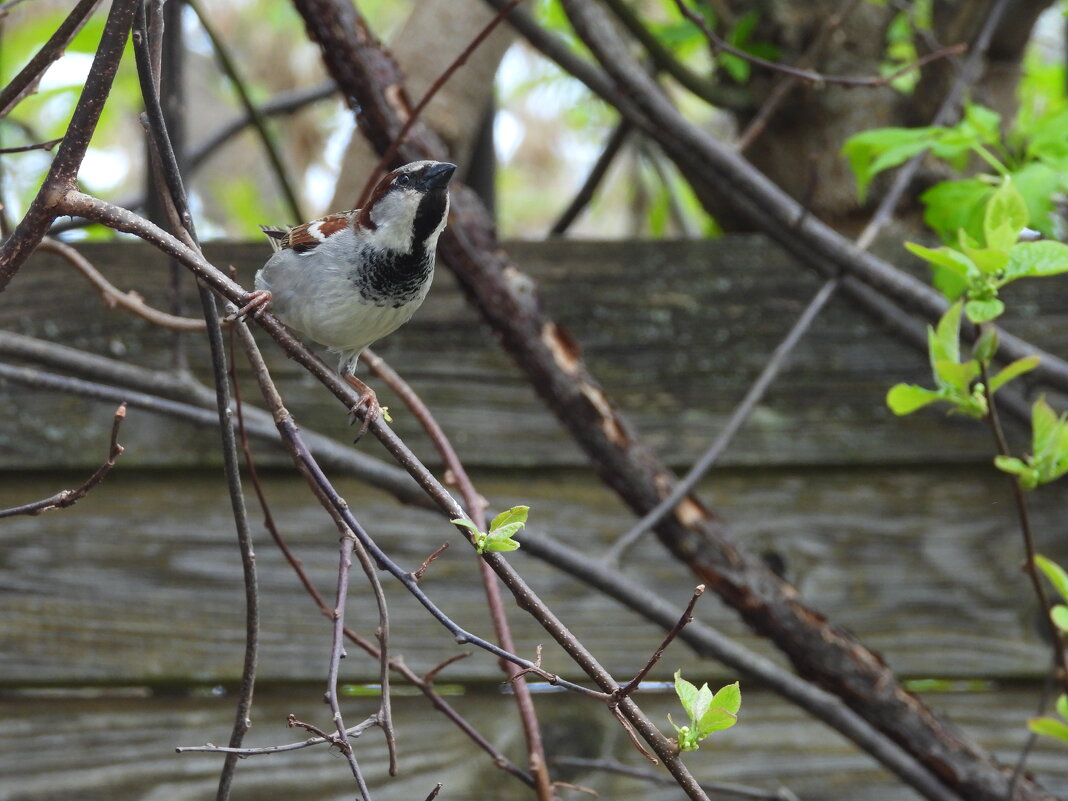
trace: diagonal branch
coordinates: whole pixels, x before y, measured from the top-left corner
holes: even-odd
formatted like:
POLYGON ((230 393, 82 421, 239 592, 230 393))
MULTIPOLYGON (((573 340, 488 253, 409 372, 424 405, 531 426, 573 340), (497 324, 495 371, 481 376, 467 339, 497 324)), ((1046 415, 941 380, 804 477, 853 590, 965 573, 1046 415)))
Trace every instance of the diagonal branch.
POLYGON ((60 58, 71 41, 84 25, 91 14, 99 4, 101 0, 80 0, 40 50, 0 92, 0 119, 6 117, 19 102, 34 91, 41 77, 54 62, 60 58))
MULTIPOLYGON (((133 21, 135 11, 140 4, 139 0, 114 0, 111 7, 92 66, 66 132, 41 189, 13 233, 0 245, 0 292, 4 289, 39 243, 53 220, 59 215, 56 207, 66 190, 73 188, 75 179, 113 83, 133 21)), ((83 1, 78 7, 87 13, 92 6, 83 1)))

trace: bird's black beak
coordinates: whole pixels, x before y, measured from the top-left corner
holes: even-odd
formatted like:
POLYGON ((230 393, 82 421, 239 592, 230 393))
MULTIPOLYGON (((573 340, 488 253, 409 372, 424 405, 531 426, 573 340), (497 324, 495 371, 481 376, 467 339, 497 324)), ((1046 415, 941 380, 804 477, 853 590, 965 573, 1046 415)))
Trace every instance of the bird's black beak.
POLYGON ((426 168, 422 173, 419 179, 418 183, 421 188, 426 191, 443 188, 448 185, 456 169, 456 165, 451 163, 443 162, 438 162, 426 168))

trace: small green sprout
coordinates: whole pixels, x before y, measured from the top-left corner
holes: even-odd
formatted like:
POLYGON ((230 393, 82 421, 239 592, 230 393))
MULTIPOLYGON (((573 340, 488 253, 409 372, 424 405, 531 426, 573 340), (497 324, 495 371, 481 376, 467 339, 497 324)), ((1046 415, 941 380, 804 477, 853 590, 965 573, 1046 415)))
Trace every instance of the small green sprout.
POLYGON ((1028 490, 1035 489, 1038 485, 1051 482, 1068 472, 1068 418, 1063 414, 1059 416, 1043 398, 1039 398, 1032 407, 1032 453, 1024 459, 1008 456, 997 456, 994 461, 998 469, 1016 476, 1021 487, 1028 490))
POLYGON ((679 670, 674 675, 676 693, 689 719, 688 725, 677 726, 668 714, 668 720, 676 730, 679 751, 698 751, 700 741, 714 732, 731 728, 737 721, 737 715, 742 700, 738 682, 725 686, 713 695, 706 682, 699 690, 694 684, 683 679, 679 670))
POLYGON ((452 523, 469 529, 472 533, 477 552, 480 555, 486 552, 504 552, 516 550, 521 544, 512 538, 526 525, 529 506, 516 506, 496 516, 491 523, 488 532, 481 532, 474 523, 466 519, 452 519, 452 523))
MULTIPOLYGON (((948 308, 936 327, 928 327, 929 356, 936 389, 901 383, 891 388, 887 396, 887 404, 896 415, 907 415, 935 402, 947 402, 953 406, 953 411, 975 418, 983 418, 988 410, 985 389, 977 380, 981 373, 983 363, 988 364, 997 348, 996 333, 981 337, 970 360, 961 361, 959 337, 962 304, 959 300, 948 308)), ((1035 368, 1039 362, 1038 356, 1028 356, 1011 363, 990 379, 990 393, 995 393, 1009 381, 1035 368)))
POLYGON ((986 204, 982 223, 983 245, 963 229, 959 229, 956 247, 943 246, 933 250, 910 242, 905 245, 909 251, 929 262, 934 270, 934 284, 951 300, 964 296, 964 314, 974 323, 988 322, 1000 316, 1006 308, 998 296, 1000 288, 1020 278, 1050 276, 1068 271, 1068 245, 1054 241, 1018 242, 1019 235, 1029 222, 1029 213, 1023 197, 1009 178, 1005 178, 986 204))
MULTIPOLYGON (((1060 694, 1055 706, 1059 719, 1052 717, 1042 717, 1029 719, 1028 726, 1034 733, 1055 738, 1068 744, 1068 695, 1060 694)), ((1041 555, 1036 555, 1034 559, 1036 565, 1043 573, 1059 594, 1062 600, 1068 603, 1068 573, 1057 563, 1041 555)), ((1050 619, 1062 634, 1068 633, 1068 607, 1062 602, 1050 608, 1050 619)))

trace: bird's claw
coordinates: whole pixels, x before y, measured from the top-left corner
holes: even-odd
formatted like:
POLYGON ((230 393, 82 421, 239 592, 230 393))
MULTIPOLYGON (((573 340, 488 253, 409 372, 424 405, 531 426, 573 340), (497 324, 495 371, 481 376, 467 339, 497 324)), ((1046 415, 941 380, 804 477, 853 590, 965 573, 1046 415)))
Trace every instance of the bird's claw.
POLYGON ((349 409, 350 425, 354 424, 356 420, 362 418, 361 426, 353 443, 358 442, 367 432, 372 424, 383 414, 383 410, 379 403, 375 392, 363 382, 351 375, 346 375, 344 379, 359 392, 359 397, 356 403, 349 409))
POLYGON ((246 304, 233 314, 226 318, 227 323, 243 319, 251 314, 255 316, 263 312, 272 300, 272 293, 268 290, 255 290, 246 296, 246 304))

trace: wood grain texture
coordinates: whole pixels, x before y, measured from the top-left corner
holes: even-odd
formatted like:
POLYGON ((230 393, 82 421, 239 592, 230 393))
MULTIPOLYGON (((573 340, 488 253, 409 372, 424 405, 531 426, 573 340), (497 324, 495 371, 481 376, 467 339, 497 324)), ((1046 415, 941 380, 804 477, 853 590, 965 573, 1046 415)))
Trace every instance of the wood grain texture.
MULTIPOLYGON (((6 724, 0 732, 0 797, 7 801, 109 801, 113 799, 191 801, 213 796, 220 762, 217 756, 200 753, 174 754, 174 746, 223 741, 233 718, 230 697, 141 695, 97 697, 23 697, 0 700, 6 724)), ((784 785, 802 798, 850 801, 914 801, 916 795, 838 736, 761 690, 744 690, 740 725, 715 735, 687 760, 700 780, 742 783, 772 792, 784 785)), ((389 779, 381 736, 372 729, 356 742, 356 753, 376 799, 394 801, 424 798, 437 781, 446 784, 439 797, 469 801, 525 801, 531 792, 496 768, 439 715, 428 715, 420 697, 398 696, 394 702, 401 775, 389 779)), ((351 775, 337 754, 320 748, 248 759, 240 764, 234 786, 235 800, 293 798, 322 801, 355 797, 351 775)), ((596 703, 562 695, 537 696, 538 711, 546 725, 548 753, 617 760, 640 770, 658 771, 638 755, 619 726, 596 703)), ((1024 741, 1023 720, 1035 699, 1032 690, 925 694, 925 701, 945 711, 988 748, 1010 761, 1024 741)), ((294 685, 258 693, 248 744, 261 746, 300 741, 300 733, 283 727, 287 713, 323 725, 328 713, 320 702, 321 685, 294 685)), ((486 688, 448 699, 509 757, 521 759, 521 748, 509 700, 486 688)), ((582 769, 555 768, 553 776, 589 787, 613 801, 677 801, 678 787, 650 785, 630 778, 582 769)), ((1053 793, 1068 793, 1068 764, 1059 745, 1041 741, 1027 765, 1053 793)), ((677 705, 664 693, 642 693, 640 701, 656 721, 667 728, 666 715, 677 705)), ((355 722, 373 710, 373 699, 346 699, 343 710, 355 722)))
MULTIPOLYGON (((961 467, 926 473, 859 468, 718 473, 701 489, 751 550, 775 556, 809 604, 855 632, 904 676, 1034 680, 1046 672, 1049 653, 1036 634, 1034 601, 1018 567, 1021 551, 1005 482, 991 471, 961 467)), ((221 473, 156 473, 120 466, 97 490, 69 511, 5 520, 0 530, 0 682, 11 684, 149 683, 159 685, 233 681, 242 659, 243 599, 238 556, 221 473)), ((413 569, 445 540, 452 544, 421 583, 430 596, 462 625, 483 636, 491 632, 472 554, 450 525, 430 513, 404 507, 342 476, 337 483, 363 525, 394 558, 413 569)), ((632 518, 592 476, 574 471, 476 473, 476 485, 497 510, 522 502, 532 507, 531 524, 596 558, 632 518)), ((257 527, 257 563, 261 582, 262 646, 259 674, 266 681, 315 681, 325 674, 330 625, 312 605, 264 532, 257 527)), ((519 550, 511 558, 533 587, 617 677, 630 677, 662 637, 654 627, 519 550)), ((336 575, 337 533, 296 476, 276 473, 265 480, 275 518, 320 589, 331 598, 336 575)), ((454 642, 395 583, 387 582, 394 651, 421 671, 458 652, 454 642)), ((626 566, 628 575, 683 607, 694 581, 653 542, 641 544, 626 566)), ((1068 562, 1063 529, 1064 489, 1040 495, 1035 511, 1040 550, 1068 562)), ((577 670, 528 617, 512 609, 519 651, 529 658, 542 643, 545 668, 575 678, 577 670)), ((763 653, 773 653, 713 597, 703 598, 697 616, 763 653)), ((32 476, 6 479, 0 487, 1 508, 63 487, 32 476)), ((446 680, 497 681, 500 675, 492 658, 477 652, 444 675, 446 680)), ((355 578, 349 613, 353 627, 370 637, 378 620, 361 578, 355 578)), ((677 666, 730 678, 723 666, 699 663, 682 645, 675 645, 653 675, 666 680, 677 666)), ((346 681, 374 681, 377 665, 354 648, 343 666, 346 681)))
MULTIPOLYGON (((714 242, 589 243, 515 243, 508 247, 538 285, 548 312, 576 336, 595 376, 669 464, 687 465, 717 432, 817 284, 777 248, 756 237, 734 237, 714 242)), ((723 459, 727 465, 910 464, 933 457, 948 462, 985 460, 988 443, 973 423, 931 412, 896 420, 884 406, 885 391, 896 381, 930 381, 923 357, 892 341, 837 298, 798 350, 789 367, 723 459)), ((467 308, 447 272, 439 269, 429 300, 411 322, 376 348, 426 397, 469 466, 579 466, 585 459, 467 308)), ((170 335, 105 307, 71 271, 53 257, 40 253, 23 269, 0 305, 0 326, 153 367, 167 366, 170 335)), ((100 404, 0 384, 0 399, 14 412, 0 420, 0 468, 90 467, 97 463, 112 409, 100 404)), ((200 465, 216 461, 213 436, 181 423, 153 419, 127 425, 128 463, 163 467, 200 465)), ((1015 291, 1008 328, 1058 352, 1068 343, 1068 283, 1054 280, 1015 291)), ((97 244, 82 249, 120 288, 135 289, 157 305, 165 305, 165 263, 148 247, 97 244)), ((348 435, 344 411, 319 387, 268 345, 267 352, 290 406, 299 419, 340 438, 348 435)), ((245 286, 270 252, 266 244, 221 244, 206 248, 215 264, 233 264, 245 286)), ((418 443, 413 422, 395 403, 397 431, 418 443)), ((194 369, 202 374, 207 357, 200 339, 190 341, 194 369)))

